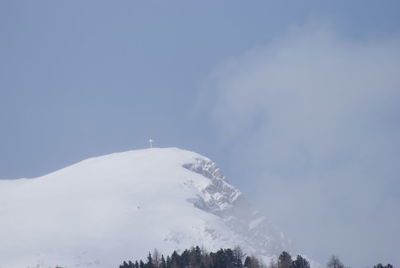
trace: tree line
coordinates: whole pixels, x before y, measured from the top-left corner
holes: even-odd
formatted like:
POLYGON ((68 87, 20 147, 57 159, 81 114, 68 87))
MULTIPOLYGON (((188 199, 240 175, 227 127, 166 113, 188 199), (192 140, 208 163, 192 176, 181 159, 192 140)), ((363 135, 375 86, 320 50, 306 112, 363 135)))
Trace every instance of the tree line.
MULTIPOLYGON (((119 268, 310 268, 310 264, 305 258, 298 254, 294 259, 286 250, 282 252, 276 261, 272 261, 270 264, 266 265, 259 259, 253 256, 247 256, 243 252, 240 247, 222 249, 215 252, 208 252, 198 246, 184 250, 180 255, 176 250, 170 255, 165 256, 159 253, 158 250, 154 250, 152 255, 149 251, 149 253, 146 260, 123 261, 119 268)), ((325 268, 348 268, 336 256, 332 256, 325 268)), ((390 264, 385 265, 379 264, 372 267, 375 268, 395 268, 390 264)))

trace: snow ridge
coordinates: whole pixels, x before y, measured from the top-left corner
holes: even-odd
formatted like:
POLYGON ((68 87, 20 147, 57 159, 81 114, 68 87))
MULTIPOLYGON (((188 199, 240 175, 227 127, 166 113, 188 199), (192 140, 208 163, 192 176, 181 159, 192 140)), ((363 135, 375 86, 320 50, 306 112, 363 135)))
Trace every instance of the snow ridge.
POLYGON ((145 258, 149 251, 156 247, 164 254, 169 254, 174 250, 181 250, 196 245, 203 246, 209 250, 215 250, 240 245, 246 253, 261 256, 268 262, 283 250, 290 250, 290 242, 270 225, 264 216, 252 208, 241 192, 230 184, 220 168, 208 158, 195 153, 175 148, 154 148, 118 153, 88 159, 38 178, 26 180, 0 181, 0 217, 2 221, 0 251, 0 268, 38 267, 82 267, 105 268, 116 266, 123 260, 145 258))

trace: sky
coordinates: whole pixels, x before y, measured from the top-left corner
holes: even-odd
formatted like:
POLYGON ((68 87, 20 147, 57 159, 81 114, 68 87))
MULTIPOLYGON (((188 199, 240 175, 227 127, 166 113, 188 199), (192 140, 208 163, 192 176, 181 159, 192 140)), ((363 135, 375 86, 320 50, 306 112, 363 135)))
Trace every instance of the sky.
POLYGON ((400 109, 397 103, 400 96, 400 3, 396 1, 99 1, 0 1, 0 180, 40 176, 89 157, 147 147, 150 136, 158 147, 177 147, 194 151, 209 157, 219 164, 232 182, 289 237, 300 251, 324 265, 333 253, 351 267, 370 267, 379 262, 390 263, 400 267, 398 248, 400 217, 400 167, 400 109))

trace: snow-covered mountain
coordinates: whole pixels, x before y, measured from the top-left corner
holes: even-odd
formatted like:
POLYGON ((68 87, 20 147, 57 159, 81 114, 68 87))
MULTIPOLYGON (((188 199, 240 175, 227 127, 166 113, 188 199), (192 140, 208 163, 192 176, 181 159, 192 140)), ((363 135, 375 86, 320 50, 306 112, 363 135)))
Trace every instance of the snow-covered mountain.
POLYGON ((0 180, 0 267, 5 268, 38 267, 53 267, 57 265, 65 267, 117 267, 123 260, 144 258, 148 252, 156 247, 162 253, 169 254, 174 250, 181 250, 197 244, 211 250, 239 245, 246 253, 262 256, 266 259, 291 248, 288 240, 268 224, 266 218, 250 206, 239 190, 230 185, 220 169, 208 158, 195 153, 174 148, 153 148, 112 154, 88 159, 50 174, 33 179, 0 180))

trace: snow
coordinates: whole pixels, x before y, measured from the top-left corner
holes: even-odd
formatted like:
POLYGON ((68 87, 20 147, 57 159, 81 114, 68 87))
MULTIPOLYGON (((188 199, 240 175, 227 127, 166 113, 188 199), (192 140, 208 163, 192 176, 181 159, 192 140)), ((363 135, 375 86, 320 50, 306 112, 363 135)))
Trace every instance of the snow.
POLYGON ((240 192, 230 184, 217 166, 209 159, 196 153, 174 148, 152 148, 112 154, 88 159, 52 173, 34 179, 0 180, 0 217, 1 221, 0 236, 0 268, 39 267, 54 267, 58 265, 65 267, 117 267, 123 260, 143 258, 155 247, 164 254, 169 254, 174 250, 182 250, 197 244, 211 250, 239 245, 248 253, 271 258, 290 246, 285 238, 264 222, 262 216, 249 205, 240 192))
MULTIPOLYGON (((264 221, 265 217, 261 217, 259 218, 254 220, 249 223, 249 227, 250 229, 254 229, 256 227, 262 222, 264 221)), ((280 236, 283 238, 285 237, 280 236)))

